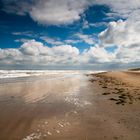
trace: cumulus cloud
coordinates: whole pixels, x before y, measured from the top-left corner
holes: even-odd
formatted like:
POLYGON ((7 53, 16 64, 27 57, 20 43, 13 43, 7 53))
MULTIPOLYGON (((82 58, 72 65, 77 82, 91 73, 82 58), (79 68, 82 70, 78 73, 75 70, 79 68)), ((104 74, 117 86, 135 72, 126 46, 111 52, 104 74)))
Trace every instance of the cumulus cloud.
POLYGON ((55 45, 59 45, 70 44, 74 44, 82 42, 84 42, 90 45, 96 44, 96 42, 93 36, 92 35, 88 35, 80 33, 77 33, 71 36, 72 39, 68 39, 61 41, 60 38, 52 38, 44 36, 42 36, 39 38, 45 41, 45 42, 54 46, 55 45))
POLYGON ((102 42, 103 43, 107 45, 116 44, 120 46, 134 44, 140 43, 139 37, 140 35, 140 29, 138 29, 140 25, 140 22, 131 22, 129 19, 125 21, 120 20, 116 22, 110 22, 107 29, 105 31, 101 32, 99 36, 102 42))
POLYGON ((94 39, 92 35, 89 35, 78 33, 74 35, 81 39, 86 43, 90 45, 96 44, 95 43, 94 39))
POLYGON ((118 49, 118 51, 116 53, 116 60, 117 62, 128 63, 139 63, 140 65, 140 43, 138 46, 134 45, 136 46, 130 45, 125 47, 125 46, 118 49))
POLYGON ((55 66, 60 65, 58 66, 65 65, 66 68, 69 65, 74 66, 78 65, 87 64, 85 65, 105 62, 109 62, 111 60, 111 56, 109 56, 104 48, 100 48, 99 46, 91 47, 91 48, 80 53, 79 49, 70 45, 61 45, 50 48, 44 45, 43 43, 35 41, 36 40, 28 40, 28 41, 23 43, 19 48, 15 49, 0 49, 0 55, 1 65, 15 65, 20 64, 25 66, 33 65, 38 66, 38 65, 42 66, 46 66, 51 65, 55 66))
POLYGON ((87 69, 92 68, 96 69, 100 67, 101 69, 105 68, 109 68, 110 65, 112 69, 112 65, 116 66, 124 64, 122 65, 126 66, 125 63, 129 63, 128 67, 131 64, 140 62, 139 54, 140 50, 139 47, 137 47, 133 48, 129 46, 130 48, 129 50, 128 47, 118 48, 116 52, 108 52, 104 47, 97 45, 94 46, 84 50, 83 52, 80 52, 79 49, 70 45, 64 45, 54 46, 51 48, 47 46, 40 42, 38 42, 34 40, 29 40, 25 42, 18 48, 14 49, 0 49, 0 68, 7 68, 7 67, 11 68, 15 67, 19 69, 21 66, 25 69, 26 68, 33 68, 31 67, 38 68, 43 68, 41 67, 49 68, 53 67, 53 68, 57 69, 57 67, 62 68, 67 68, 67 67, 71 68, 75 68, 79 69, 79 68, 83 67, 83 69, 87 69), (131 51, 131 56, 130 54, 131 51))
MULTIPOLYGON (((2 0, 4 5, 3 9, 5 12, 18 14, 19 15, 24 15, 29 14, 33 20, 39 23, 39 24, 48 25, 55 25, 70 24, 80 19, 81 18, 81 14, 83 14, 86 9, 90 6, 99 4, 100 5, 105 5, 109 6, 112 11, 112 12, 107 14, 107 15, 112 17, 113 15, 125 18, 131 17, 135 18, 135 17, 131 16, 131 13, 135 12, 139 13, 140 5, 140 0, 116 0, 118 1, 110 0, 58 0, 34 0, 30 1, 26 0, 2 0)), ((85 26, 83 27, 87 27, 87 23, 85 21, 85 26)))
POLYGON ((90 47, 90 49, 85 50, 82 54, 81 56, 83 64, 84 63, 94 64, 101 63, 112 62, 114 60, 115 56, 113 53, 108 52, 103 48, 97 45, 93 47, 90 47))
POLYGON ((136 11, 139 11, 140 5, 140 0, 132 0, 134 1, 130 0, 116 0, 118 1, 110 0, 95 0, 95 3, 98 4, 103 4, 109 6, 115 15, 117 15, 117 14, 121 17, 127 18, 131 16, 130 14, 136 11))
POLYGON ((98 1, 99 4, 102 3, 109 5, 114 13, 114 14, 118 14, 121 17, 125 18, 125 20, 120 20, 112 22, 110 22, 106 30, 100 33, 99 36, 99 37, 101 41, 101 46, 106 48, 114 45, 118 47, 114 53, 116 57, 115 60, 117 62, 127 63, 140 63, 140 38, 139 40, 140 34, 140 9, 140 0, 129 1, 123 0, 119 0, 116 2, 115 2, 112 0, 106 0, 102 1, 98 1))
POLYGON ((23 53, 21 54, 32 56, 44 55, 47 54, 48 50, 48 47, 44 47, 43 43, 39 42, 37 42, 34 40, 30 40, 26 42, 20 47, 20 49, 19 50, 23 53))
POLYGON ((58 38, 52 38, 44 36, 42 36, 39 38, 43 40, 47 43, 53 45, 60 45, 65 44, 58 38))
POLYGON ((28 0, 22 1, 15 0, 7 1, 7 0, 5 1, 3 0, 4 6, 3 10, 9 13, 14 13, 20 15, 25 15, 27 12, 32 18, 32 19, 40 24, 47 25, 54 25, 69 24, 73 23, 73 22, 78 20, 82 17, 81 16, 87 7, 91 5, 92 1, 92 0, 53 0, 40 0, 26 1, 28 0))
POLYGON ((129 63, 132 62, 140 62, 140 38, 139 40, 140 34, 140 23, 139 21, 135 21, 130 18, 128 18, 128 19, 124 21, 120 20, 116 22, 110 22, 107 29, 105 31, 101 32, 99 36, 103 47, 108 47, 112 45, 115 45, 119 48, 115 51, 116 55, 116 61, 121 62, 129 63))
POLYGON ((56 65, 69 64, 73 64, 77 62, 77 56, 79 56, 79 50, 75 47, 70 46, 72 45, 65 45, 55 46, 51 48, 48 47, 44 45, 40 42, 38 42, 34 40, 28 40, 28 41, 23 43, 19 48, 15 49, 0 49, 0 58, 1 62, 0 62, 3 66, 4 63, 6 67, 7 64, 15 65, 18 64, 25 65, 25 67, 30 64, 31 65, 36 65, 34 66, 41 65, 56 65))
POLYGON ((80 16, 85 10, 90 3, 90 1, 88 0, 58 0, 47 0, 49 1, 43 0, 39 0, 32 8, 32 10, 30 12, 31 17, 36 21, 39 21, 39 23, 46 24, 46 23, 49 24, 57 25, 58 24, 69 24, 80 19, 80 16))

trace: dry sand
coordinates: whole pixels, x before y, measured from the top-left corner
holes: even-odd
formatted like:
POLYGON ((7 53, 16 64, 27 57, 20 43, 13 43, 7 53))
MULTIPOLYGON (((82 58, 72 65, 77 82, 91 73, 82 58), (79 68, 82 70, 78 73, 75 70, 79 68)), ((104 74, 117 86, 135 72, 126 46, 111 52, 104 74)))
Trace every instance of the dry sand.
POLYGON ((11 83, 6 82, 0 85, 0 140, 70 140, 140 140, 140 99, 139 101, 140 93, 140 74, 133 72, 110 72, 108 73, 97 74, 89 75, 79 75, 60 79, 50 80, 46 80, 45 78, 37 80, 33 80, 26 78, 20 82, 21 80, 9 82, 11 83))

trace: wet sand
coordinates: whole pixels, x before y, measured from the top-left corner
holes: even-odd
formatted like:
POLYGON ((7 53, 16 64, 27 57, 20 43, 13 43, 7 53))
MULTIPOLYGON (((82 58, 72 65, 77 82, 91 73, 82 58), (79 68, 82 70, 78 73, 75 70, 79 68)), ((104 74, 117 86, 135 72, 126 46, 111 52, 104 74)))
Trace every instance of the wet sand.
POLYGON ((14 80, 11 82, 5 82, 0 84, 0 140, 68 140, 114 140, 118 139, 123 140, 140 140, 140 113, 139 106, 140 108, 139 93, 140 89, 139 84, 139 80, 138 75, 135 75, 135 73, 121 73, 104 73, 100 74, 88 75, 79 74, 62 78, 51 79, 41 78, 30 79, 29 77, 21 80, 14 80), (117 104, 120 100, 119 96, 123 96, 128 99, 122 99, 126 101, 125 102, 117 104), (126 93, 124 93, 126 89, 132 97, 132 101, 126 93), (121 87, 123 89, 123 93, 126 94, 125 96, 119 93, 121 87), (117 100, 111 100, 111 98, 115 99, 117 100), (126 76, 123 78, 124 74, 126 76), (131 77, 135 77, 134 79, 131 77), (112 79, 114 82, 113 84, 112 79))

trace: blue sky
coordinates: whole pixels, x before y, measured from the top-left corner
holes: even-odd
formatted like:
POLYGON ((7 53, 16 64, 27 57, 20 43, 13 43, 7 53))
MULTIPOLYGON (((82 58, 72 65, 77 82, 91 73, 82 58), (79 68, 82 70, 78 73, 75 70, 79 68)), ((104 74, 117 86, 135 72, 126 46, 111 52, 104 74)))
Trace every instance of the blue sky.
POLYGON ((132 8, 127 3, 123 3, 127 0, 120 0, 116 2, 109 0, 100 1, 94 0, 79 0, 75 1, 71 0, 51 0, 47 1, 43 0, 23 0, 19 1, 15 0, 1 0, 0 3, 0 58, 0 68, 3 69, 33 69, 97 69, 114 69, 134 67, 140 67, 140 42, 139 38, 140 36, 139 29, 140 22, 139 13, 140 3, 136 0, 132 3, 132 8), (43 50, 46 53, 42 53, 43 50))
MULTIPOLYGON (((74 37, 74 34, 79 33, 90 35, 94 35, 96 39, 98 35, 98 34, 106 28, 106 24, 111 20, 106 20, 106 13, 109 12, 109 8, 103 5, 99 6, 95 5, 90 8, 86 10, 84 14, 80 16, 82 16, 81 20, 77 21, 72 24, 68 25, 56 25, 58 26, 50 25, 44 26, 37 23, 32 20, 29 15, 22 16, 4 12, 0 10, 0 15, 1 19, 0 26, 1 35, 0 42, 1 48, 5 48, 18 47, 21 45, 21 41, 20 43, 15 41, 15 40, 24 38, 27 39, 35 39, 44 43, 48 43, 41 40, 40 41, 40 36, 45 36, 51 38, 58 38, 62 41, 70 39, 76 40, 79 38, 74 37), (85 21, 88 21, 88 24, 96 24, 104 22, 103 25, 100 25, 96 27, 92 26, 85 28, 83 27, 85 21), (21 33, 20 35, 17 33, 21 33), (7 40, 8 37, 8 42, 7 40)), ((79 49, 84 48, 85 48, 89 45, 81 40, 81 42, 75 44, 79 49)), ((49 45, 51 48, 51 44, 46 44, 49 45)))

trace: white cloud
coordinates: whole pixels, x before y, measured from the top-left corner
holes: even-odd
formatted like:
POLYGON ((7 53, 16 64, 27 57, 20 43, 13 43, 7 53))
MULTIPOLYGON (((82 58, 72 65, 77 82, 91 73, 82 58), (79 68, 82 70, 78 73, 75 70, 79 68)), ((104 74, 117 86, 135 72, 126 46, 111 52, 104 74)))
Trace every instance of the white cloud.
POLYGON ((106 22, 98 22, 96 23, 90 23, 89 26, 96 28, 101 26, 105 26, 105 27, 109 24, 106 22))
POLYGON ((118 51, 116 53, 116 60, 117 62, 128 63, 139 63, 140 65, 140 43, 138 46, 134 45, 135 46, 131 45, 126 47, 124 46, 118 49, 118 51))
POLYGON ((64 54, 71 56, 75 56, 79 55, 79 50, 75 47, 70 46, 72 45, 63 45, 59 46, 56 46, 52 48, 52 50, 55 54, 66 55, 64 54))
POLYGON ((89 6, 98 4, 102 5, 106 5, 110 7, 112 11, 112 13, 109 13, 108 16, 112 16, 112 14, 117 15, 122 17, 127 18, 131 16, 131 13, 139 11, 140 7, 140 0, 116 0, 118 1, 110 0, 58 0, 35 0, 31 1, 7 0, 3 0, 4 6, 3 10, 9 13, 13 13, 21 15, 25 15, 27 13, 36 21, 41 24, 48 25, 52 25, 69 24, 73 23, 75 21, 79 20, 84 12, 89 6))
POLYGON ((89 0, 58 0, 48 0, 50 1, 42 0, 38 0, 34 6, 32 8, 30 12, 29 12, 32 18, 36 21, 42 24, 49 24, 53 25, 64 24, 70 24, 80 19, 80 16, 84 11, 87 7, 89 3, 89 0))
POLYGON ((38 35, 30 31, 26 31, 22 32, 12 32, 12 35, 19 36, 34 37, 37 37, 38 35))
POLYGON ((75 47, 73 47, 70 45, 63 45, 59 46, 56 46, 51 49, 53 53, 54 61, 57 63, 63 64, 62 63, 67 65, 68 64, 76 65, 74 64, 77 63, 79 54, 79 50, 75 47))
POLYGON ((1 64, 5 65, 8 64, 14 65, 19 64, 24 65, 26 68, 26 65, 36 65, 34 66, 41 65, 55 65, 70 64, 74 64, 77 60, 79 54, 79 50, 75 47, 73 47, 70 45, 65 45, 55 46, 51 48, 48 47, 43 45, 41 42, 38 42, 34 40, 28 40, 28 41, 23 43, 20 48, 14 49, 0 49, 0 56, 1 64))
POLYGON ((128 63, 135 62, 140 62, 140 38, 139 40, 140 34, 140 22, 138 21, 134 21, 130 18, 129 18, 125 21, 120 20, 116 22, 111 22, 106 30, 101 33, 100 32, 99 38, 100 36, 101 42, 103 47, 107 47, 111 45, 115 45, 119 47, 118 48, 115 52, 116 58, 117 63, 118 62, 128 63))
POLYGON ((31 3, 28 1, 27 1, 19 0, 21 1, 17 0, 2 0, 2 1, 4 5, 5 6, 1 9, 4 11, 8 13, 16 14, 19 15, 23 16, 27 14, 26 13, 31 9, 31 3))
POLYGON ((102 66, 102 68, 108 67, 112 64, 117 64, 115 65, 129 63, 131 62, 131 66, 134 63, 140 62, 140 57, 139 51, 140 53, 140 48, 135 46, 133 49, 132 46, 120 48, 114 53, 109 52, 103 47, 98 46, 100 45, 95 45, 94 47, 90 47, 90 49, 86 49, 82 52, 79 51, 79 49, 70 45, 64 45, 54 46, 50 48, 46 46, 42 43, 34 40, 27 40, 29 41, 23 43, 19 48, 15 49, 0 49, 0 68, 13 67, 20 69, 22 65, 23 68, 33 68, 31 67, 37 68, 41 68, 43 67, 48 68, 52 67, 56 69, 57 67, 64 68, 68 68, 66 67, 73 68, 79 68, 83 67, 85 69, 90 67, 91 68, 99 68, 99 66, 102 66))
POLYGON ((88 63, 92 64, 90 63, 94 64, 101 63, 112 62, 114 60, 115 56, 113 53, 110 53, 108 52, 103 48, 97 45, 93 47, 92 47, 89 49, 84 51, 82 55, 82 60, 84 63, 88 63))
POLYGON ((135 44, 140 43, 139 37, 140 35, 140 29, 138 29, 140 25, 140 22, 131 22, 129 19, 125 21, 120 20, 116 22, 110 22, 108 28, 99 35, 101 40, 103 44, 110 45, 115 44, 120 46, 125 45, 135 44))
MULTIPOLYGON (((3 10, 6 12, 10 13, 14 13, 20 15, 24 15, 29 14, 33 20, 39 23, 39 24, 48 25, 61 25, 70 24, 81 19, 81 16, 89 6, 100 4, 98 5, 106 5, 110 7, 112 11, 109 13, 108 14, 109 17, 116 16, 127 18, 131 17, 135 18, 135 16, 130 15, 135 12, 135 13, 140 13, 140 0, 116 0, 118 1, 110 0, 34 0, 30 1, 16 0, 2 0, 4 4, 3 10)), ((85 21, 84 26, 84 27, 88 27, 88 25, 85 21)), ((137 17, 139 17, 139 14, 138 15, 137 17)))
POLYGON ((3 65, 13 65, 20 64, 25 66, 33 65, 37 66, 38 65, 43 65, 47 66, 49 65, 58 66, 65 65, 66 68, 68 65, 72 65, 73 66, 85 64, 85 59, 87 64, 90 63, 97 63, 109 61, 109 58, 106 51, 104 49, 97 46, 96 47, 92 47, 88 50, 86 50, 82 53, 80 53, 79 49, 70 45, 63 45, 55 46, 51 48, 48 47, 43 45, 41 42, 38 42, 34 40, 28 40, 28 41, 23 43, 20 48, 14 49, 0 49, 0 60, 1 60, 0 64, 3 65))
POLYGON ((44 55, 48 53, 49 48, 48 47, 44 47, 43 43, 35 41, 36 40, 30 40, 26 42, 20 47, 19 51, 20 50, 24 55, 36 56, 40 55, 44 55))
POLYGON ((90 27, 90 26, 87 20, 84 20, 83 23, 83 29, 86 29, 90 27))
POLYGON ((1 54, 0 52, 0 58, 1 60, 7 58, 12 59, 10 58, 14 59, 18 59, 21 54, 19 50, 17 49, 0 49, 1 54))
POLYGON ((3 67, 4 68, 7 66, 13 64, 11 65, 16 65, 21 61, 22 61, 21 55, 22 55, 20 51, 17 49, 0 49, 0 63, 3 67))
POLYGON ((96 44, 95 43, 94 39, 92 35, 87 35, 79 33, 78 33, 74 35, 81 39, 86 43, 90 45, 96 44))
POLYGON ((66 44, 75 44, 80 42, 82 41, 78 39, 74 40, 72 39, 68 39, 64 41, 66 44))
POLYGON ((92 2, 92 0, 42 0, 26 1, 10 0, 12 1, 3 0, 4 5, 5 3, 4 11, 10 13, 14 13, 20 15, 24 15, 27 13, 31 16, 33 20, 38 22, 39 24, 48 25, 54 25, 69 24, 73 23, 73 22, 78 20, 82 17, 81 16, 85 10, 92 2))
POLYGON ((118 48, 114 53, 116 57, 115 60, 116 62, 127 63, 140 63, 140 38, 139 40, 140 34, 140 9, 140 0, 129 1, 123 0, 119 0, 115 2, 112 0, 100 0, 102 1, 98 1, 99 4, 103 3, 109 5, 114 13, 112 13, 117 15, 117 14, 121 17, 126 18, 126 20, 119 20, 116 22, 110 22, 107 29, 101 33, 100 34, 99 36, 101 41, 101 46, 103 47, 107 47, 112 45, 116 45, 118 48))
POLYGON ((127 18, 131 16, 130 14, 135 11, 139 10, 140 6, 140 0, 116 0, 118 1, 110 0, 95 0, 96 4, 104 4, 110 7, 111 9, 114 13, 114 15, 116 11, 116 15, 118 12, 118 15, 122 17, 127 18))
POLYGON ((40 39, 41 39, 48 43, 52 45, 60 45, 65 44, 61 41, 60 40, 59 38, 52 38, 44 36, 40 37, 40 39))

